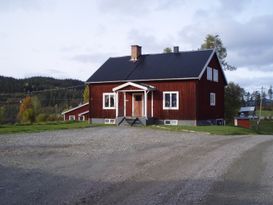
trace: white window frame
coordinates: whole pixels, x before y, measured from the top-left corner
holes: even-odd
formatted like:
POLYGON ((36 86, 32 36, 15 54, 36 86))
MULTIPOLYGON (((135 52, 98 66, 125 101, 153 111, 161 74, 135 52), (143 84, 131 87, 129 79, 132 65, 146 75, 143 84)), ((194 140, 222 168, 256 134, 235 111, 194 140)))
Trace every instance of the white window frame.
POLYGON ((216 106, 216 93, 211 92, 210 95, 210 106, 216 106), (213 99, 213 100, 212 101, 212 99, 213 99))
POLYGON ((214 82, 218 82, 219 77, 219 73, 217 69, 213 69, 213 80, 214 82), (217 77, 216 78, 216 76, 217 76, 217 77))
POLYGON ((104 110, 115 109, 116 105, 115 107, 116 103, 116 98, 115 93, 111 92, 112 93, 103 93, 103 108, 104 110), (109 103, 109 107, 106 107, 105 104, 105 96, 109 96, 109 100, 110 100, 110 96, 113 96, 114 100, 114 106, 112 107, 111 108, 109 103))
POLYGON ((114 119, 105 119, 104 122, 106 124, 116 124, 116 120, 114 119))
POLYGON ((213 79, 213 69, 212 68, 208 66, 207 69, 207 80, 212 81, 213 79))
POLYGON ((75 115, 69 115, 68 118, 69 121, 75 121, 76 117, 75 119, 75 115))
POLYGON ((164 125, 170 125, 171 126, 178 125, 178 120, 164 120, 164 125))
POLYGON ((179 108, 179 92, 177 91, 164 91, 163 94, 163 110, 178 110, 179 108), (172 94, 176 94, 177 98, 177 100, 176 107, 171 107, 172 103, 172 97, 171 99, 172 94), (166 94, 170 94, 170 107, 166 107, 165 104, 165 96, 166 94))

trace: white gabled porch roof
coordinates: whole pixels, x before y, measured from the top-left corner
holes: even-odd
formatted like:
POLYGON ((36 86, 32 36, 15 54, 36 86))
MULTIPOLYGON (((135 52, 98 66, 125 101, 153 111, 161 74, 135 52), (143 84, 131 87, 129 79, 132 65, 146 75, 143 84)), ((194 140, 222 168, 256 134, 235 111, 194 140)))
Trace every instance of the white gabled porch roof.
POLYGON ((141 83, 138 83, 129 82, 125 83, 116 87, 115 87, 112 89, 114 93, 115 92, 118 91, 128 86, 130 86, 138 88, 144 91, 156 90, 155 89, 155 87, 153 86, 141 83))

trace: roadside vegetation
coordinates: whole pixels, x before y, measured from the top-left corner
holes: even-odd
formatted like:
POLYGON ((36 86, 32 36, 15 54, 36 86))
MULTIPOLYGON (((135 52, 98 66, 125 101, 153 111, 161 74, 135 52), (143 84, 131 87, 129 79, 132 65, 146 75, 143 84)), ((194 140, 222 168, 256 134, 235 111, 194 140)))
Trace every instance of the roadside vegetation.
POLYGON ((273 121, 271 120, 262 120, 259 126, 259 128, 253 120, 252 124, 252 128, 250 129, 240 127, 236 127, 231 125, 219 126, 184 126, 180 125, 176 126, 162 125, 156 125, 150 126, 151 128, 171 131, 182 132, 201 132, 210 134, 221 135, 241 135, 262 134, 273 134, 273 121))
POLYGON ((71 121, 67 122, 51 122, 37 123, 29 124, 31 123, 26 124, 22 124, 4 125, 0 125, 0 134, 17 133, 26 133, 35 132, 50 131, 68 129, 75 129, 92 127, 105 126, 109 126, 111 125, 99 124, 91 124, 88 122, 78 122, 71 121))

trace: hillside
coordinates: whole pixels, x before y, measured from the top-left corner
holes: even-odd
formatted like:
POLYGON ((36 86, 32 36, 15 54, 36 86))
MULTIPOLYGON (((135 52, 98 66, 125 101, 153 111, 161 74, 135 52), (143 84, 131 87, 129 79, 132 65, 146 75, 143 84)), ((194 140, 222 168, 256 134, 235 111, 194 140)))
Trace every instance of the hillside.
POLYGON ((49 77, 33 77, 21 79, 17 79, 9 77, 0 76, 0 105, 2 117, 1 116, 0 122, 5 123, 12 123, 16 122, 16 118, 19 109, 20 103, 26 96, 37 97, 41 108, 41 112, 50 115, 54 114, 56 115, 60 114, 63 110, 77 105, 82 102, 82 94, 84 87, 84 82, 79 80, 69 79, 56 79, 49 77))

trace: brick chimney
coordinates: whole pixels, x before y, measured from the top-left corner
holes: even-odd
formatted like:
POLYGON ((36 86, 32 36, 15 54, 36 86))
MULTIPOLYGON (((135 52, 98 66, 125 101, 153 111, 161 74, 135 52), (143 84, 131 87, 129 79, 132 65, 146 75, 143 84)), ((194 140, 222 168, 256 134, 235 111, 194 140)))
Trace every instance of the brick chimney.
POLYGON ((138 59, 141 55, 141 46, 136 45, 132 45, 131 48, 131 60, 133 61, 137 61, 138 59))
POLYGON ((175 53, 179 53, 179 46, 174 46, 173 49, 174 54, 175 53))

